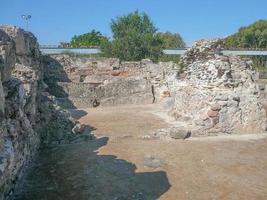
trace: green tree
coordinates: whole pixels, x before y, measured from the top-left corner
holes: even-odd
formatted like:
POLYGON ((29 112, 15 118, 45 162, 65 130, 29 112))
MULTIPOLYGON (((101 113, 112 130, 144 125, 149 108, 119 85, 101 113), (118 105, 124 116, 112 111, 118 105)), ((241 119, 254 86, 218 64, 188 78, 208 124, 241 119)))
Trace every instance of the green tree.
POLYGON ((162 54, 161 50, 162 42, 156 34, 157 29, 153 24, 148 16, 144 13, 142 14, 136 11, 120 17, 114 20, 112 20, 111 27, 113 33, 112 50, 113 55, 117 57, 121 60, 133 61, 140 60, 144 58, 150 58, 155 61, 156 61, 161 54, 162 54))
POLYGON ((103 40, 103 43, 102 41, 100 46, 101 54, 101 55, 105 57, 111 57, 115 56, 113 54, 112 46, 112 42, 108 40, 103 40))
MULTIPOLYGON (((238 32, 232 35, 227 37, 225 40, 225 44, 226 48, 267 48, 267 20, 258 20, 258 21, 246 27, 241 27, 238 32)), ((267 61, 267 57, 265 56, 254 56, 252 59, 256 68, 263 68, 267 61)))
MULTIPOLYGON (((157 35, 160 39, 162 42, 162 49, 175 48, 181 48, 185 47, 185 43, 179 33, 163 32, 158 32, 157 35)), ((172 61, 176 63, 179 63, 180 59, 180 55, 170 55, 162 54, 159 59, 161 61, 165 62, 172 61)))
POLYGON ((162 40, 163 44, 162 48, 166 49, 167 48, 181 48, 185 47, 185 43, 179 33, 164 32, 160 32, 156 34, 158 35, 158 37, 162 40))
POLYGON ((225 44, 227 48, 267 48, 267 20, 260 20, 246 27, 241 27, 238 32, 230 36, 225 39, 225 44))
POLYGON ((88 47, 97 46, 97 47, 101 46, 101 44, 108 41, 108 38, 102 35, 99 31, 93 30, 91 32, 87 33, 77 36, 76 35, 72 38, 70 43, 72 47, 88 47))

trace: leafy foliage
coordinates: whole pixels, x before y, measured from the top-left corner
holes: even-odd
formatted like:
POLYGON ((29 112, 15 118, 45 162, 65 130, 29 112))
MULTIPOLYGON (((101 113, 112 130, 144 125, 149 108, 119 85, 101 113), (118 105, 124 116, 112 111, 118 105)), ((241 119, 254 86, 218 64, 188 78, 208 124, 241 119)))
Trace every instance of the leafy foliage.
POLYGON ((160 39, 161 39, 163 43, 162 48, 180 48, 185 47, 185 43, 179 33, 164 32, 160 32, 158 33, 157 34, 160 39))
MULTIPOLYGON (((166 32, 158 32, 157 34, 160 39, 161 41, 162 39, 162 49, 175 48, 181 48, 185 47, 185 43, 180 35, 181 34, 176 33, 166 32)), ((180 55, 170 55, 162 54, 159 59, 159 61, 165 62, 172 61, 176 63, 179 63, 180 59, 180 55)))
POLYGON ((225 39, 225 43, 226 47, 231 48, 267 48, 267 20, 260 20, 246 27, 241 27, 237 33, 230 36, 225 39))
POLYGON ((106 40, 102 42, 100 46, 101 54, 101 56, 107 57, 111 57, 115 56, 113 54, 113 46, 111 41, 107 40, 106 40))
POLYGON ((98 31, 93 30, 88 33, 73 37, 70 43, 61 43, 60 46, 65 47, 89 47, 96 46, 100 47, 101 51, 101 56, 110 57, 117 57, 121 60, 128 61, 138 61, 145 58, 149 58, 154 61, 168 61, 173 60, 178 62, 180 56, 174 55, 164 55, 162 50, 166 48, 175 48, 184 47, 185 44, 181 36, 177 33, 166 32, 164 33, 157 33, 157 29, 154 25, 150 19, 147 14, 136 11, 128 14, 117 18, 111 21, 111 28, 113 35, 113 40, 109 40, 108 38, 104 36, 98 31))
POLYGON ((103 42, 104 43, 108 42, 108 38, 102 35, 99 31, 93 30, 91 32, 87 33, 77 36, 76 35, 72 38, 70 43, 71 47, 84 47, 101 46, 103 42))
MULTIPOLYGON (((225 44, 226 48, 267 48, 267 20, 260 20, 246 27, 241 27, 237 33, 230 36, 225 39, 225 44)), ((259 69, 259 68, 263 68, 266 64, 267 60, 266 56, 254 56, 252 59, 255 67, 259 69)))
POLYGON ((178 64, 180 63, 180 60, 181 56, 179 55, 170 55, 164 54, 160 56, 159 61, 163 62, 167 62, 171 61, 178 64))
POLYGON ((111 27, 113 33, 112 50, 113 55, 123 60, 131 61, 135 60, 140 60, 144 58, 150 58, 153 60, 157 60, 162 53, 161 48, 162 42, 158 35, 155 34, 157 30, 151 21, 149 17, 145 13, 141 14, 137 11, 136 11, 126 15, 122 16, 116 19, 117 20, 112 20, 111 27))

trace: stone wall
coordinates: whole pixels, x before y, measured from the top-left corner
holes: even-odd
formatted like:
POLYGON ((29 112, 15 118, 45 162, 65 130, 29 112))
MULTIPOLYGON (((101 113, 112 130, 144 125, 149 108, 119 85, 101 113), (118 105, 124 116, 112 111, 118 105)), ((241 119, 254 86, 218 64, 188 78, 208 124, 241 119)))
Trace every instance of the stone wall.
MULTIPOLYGON (((143 60, 140 62, 121 62, 117 59, 92 58, 78 57, 66 55, 54 55, 46 58, 46 66, 45 73, 49 78, 46 79, 46 83, 53 89, 52 93, 57 97, 58 103, 66 108, 101 106, 109 106, 123 104, 150 104, 159 101, 160 97, 163 92, 161 86, 166 84, 165 78, 169 73, 173 74, 179 72, 179 66, 171 62, 167 63, 160 63, 156 64, 148 60, 143 60)), ((168 84, 172 84, 170 80, 168 84)))
POLYGON ((109 106, 121 104, 132 104, 161 103, 168 112, 170 116, 176 120, 175 126, 184 130, 186 129, 192 136, 211 135, 230 133, 255 133, 265 131, 266 121, 265 113, 262 105, 263 103, 260 93, 262 89, 256 82, 256 72, 252 69, 251 62, 242 59, 238 57, 219 55, 224 46, 221 40, 208 41, 202 40, 194 45, 182 58, 180 66, 171 62, 165 63, 153 63, 149 60, 143 60, 140 62, 121 62, 117 59, 112 59, 75 57, 67 55, 57 55, 48 57, 47 64, 46 73, 49 77, 46 82, 53 91, 59 105, 63 105, 67 108, 101 106, 109 106), (54 79, 51 78, 53 74, 54 79))
POLYGON ((40 142, 36 132, 32 131, 38 118, 36 115, 37 106, 36 102, 37 96, 37 87, 40 76, 40 62, 38 49, 35 37, 33 35, 15 27, 9 26, 0 27, 0 35, 1 75, 2 79, 0 83, 1 87, 1 106, 0 139, 1 144, 0 149, 0 199, 3 199, 10 190, 18 175, 23 168, 29 161, 39 145, 40 142))
POLYGON ((76 122, 70 118, 70 115, 55 104, 52 96, 48 93, 44 91, 47 86, 43 83, 43 70, 42 57, 38 48, 38 44, 36 39, 32 34, 14 26, 1 26, 0 29, 0 121, 0 199, 5 199, 8 195, 12 194, 14 187, 25 168, 33 157, 41 143, 58 142, 65 140, 67 135, 72 133, 72 129, 76 122), (56 130, 62 130, 61 135, 56 130))
POLYGON ((193 136, 206 135, 211 135, 223 133, 260 133, 265 131, 266 127, 266 116, 259 97, 259 88, 256 83, 255 76, 256 72, 252 68, 250 64, 238 57, 218 55, 218 50, 222 48, 222 40, 217 40, 207 41, 203 40, 198 42, 183 56, 181 64, 184 66, 184 72, 180 74, 174 87, 169 88, 174 97, 174 107, 170 113, 184 128, 189 130, 193 136))
POLYGON ((68 96, 67 98, 58 98, 58 103, 64 107, 68 107, 68 101, 72 102, 73 106, 81 108, 91 107, 98 106, 108 106, 122 104, 148 104, 153 103, 152 86, 147 80, 134 78, 125 79, 123 78, 118 78, 118 79, 104 85, 95 86, 91 84, 85 83, 75 83, 59 82, 58 84, 62 89, 68 96))

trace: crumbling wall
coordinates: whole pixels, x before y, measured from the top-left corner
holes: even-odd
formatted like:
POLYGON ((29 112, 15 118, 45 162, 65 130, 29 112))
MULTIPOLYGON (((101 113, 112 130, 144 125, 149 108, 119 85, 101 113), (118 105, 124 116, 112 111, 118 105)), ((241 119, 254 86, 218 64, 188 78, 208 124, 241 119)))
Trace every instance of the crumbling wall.
POLYGON ((106 84, 95 86, 91 84, 83 83, 73 83, 59 82, 58 84, 67 95, 68 93, 68 97, 57 98, 58 104, 66 108, 70 107, 69 102, 71 102, 74 107, 84 108, 88 107, 105 106, 111 106, 123 104, 149 104, 153 103, 153 99, 152 88, 150 82, 144 79, 136 78, 118 78, 111 82, 106 84))
POLYGON ((250 64, 238 57, 232 56, 224 56, 219 54, 223 44, 221 40, 213 40, 209 41, 203 40, 196 43, 182 58, 181 63, 184 68, 184 72, 180 74, 180 78, 176 82, 175 86, 170 89, 174 96, 174 106, 170 114, 185 127, 191 131, 192 135, 212 135, 222 133, 259 133, 265 131, 266 127, 266 117, 259 98, 259 88, 255 81, 255 72, 250 64))
POLYGON ((37 91, 37 83, 39 79, 39 69, 40 63, 38 50, 33 56, 33 53, 36 49, 36 40, 34 36, 19 29, 11 26, 5 26, 0 28, 1 73, 2 79, 0 83, 1 87, 1 104, 2 110, 0 126, 0 140, 2 144, 0 150, 0 199, 2 199, 10 190, 18 175, 22 169, 27 164, 39 145, 39 139, 36 132, 33 131, 33 128, 36 124, 36 113, 37 107, 36 103, 37 91))
POLYGON ((57 102, 66 108, 104 106, 109 106, 123 104, 149 104, 154 103, 160 100, 161 93, 163 92, 161 86, 165 84, 165 79, 166 75, 174 71, 178 72, 179 66, 171 62, 167 63, 154 63, 149 60, 143 60, 140 62, 122 62, 120 63, 118 59, 110 58, 106 59, 102 58, 91 58, 63 55, 46 56, 45 76, 49 76, 45 80, 52 90, 51 93, 57 97, 57 102))
MULTIPOLYGON (((32 34, 14 26, 1 26, 0 29, 0 121, 0 199, 3 199, 13 192, 14 186, 21 175, 23 171, 35 154, 41 142, 48 143, 70 141, 68 135, 72 133, 72 130, 76 123, 75 121, 71 119, 69 114, 56 105, 51 95, 43 90, 47 87, 43 82, 42 57, 38 48, 38 44, 36 39, 32 34), (53 124, 53 134, 57 136, 52 137, 52 131, 48 131, 53 124), (57 129, 62 129, 63 133, 57 133, 57 129)), ((75 133, 81 131, 76 128, 75 133)))

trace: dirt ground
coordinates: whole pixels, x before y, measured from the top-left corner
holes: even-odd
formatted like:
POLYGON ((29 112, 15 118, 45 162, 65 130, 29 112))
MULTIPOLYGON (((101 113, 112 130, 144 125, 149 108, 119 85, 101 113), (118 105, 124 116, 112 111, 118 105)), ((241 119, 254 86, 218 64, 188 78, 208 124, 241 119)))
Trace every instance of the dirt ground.
MULTIPOLYGON (((84 109, 83 116, 79 116, 79 110, 73 111, 73 115, 79 118, 80 122, 92 126, 96 129, 94 132, 98 137, 107 137, 108 141, 106 145, 97 150, 98 155, 114 155, 118 158, 134 164, 136 173, 162 172, 166 173, 168 185, 165 192, 159 195, 157 199, 166 200, 191 200, 226 199, 224 200, 235 199, 250 200, 255 199, 259 200, 267 199, 267 140, 266 135, 230 136, 220 137, 196 138, 185 140, 174 140, 144 139, 143 136, 152 131, 161 128, 169 126, 165 121, 156 114, 158 108, 150 106, 125 106, 105 108, 84 109), (146 158, 156 159, 161 164, 154 166, 145 165, 146 158)), ((159 182, 154 184, 162 184, 159 182)))
POLYGON ((47 148, 41 149, 40 154, 29 171, 14 199, 19 200, 158 200, 262 200, 267 199, 267 139, 266 134, 259 134, 227 136, 220 136, 200 138, 189 138, 185 140, 155 139, 143 137, 157 129, 167 127, 172 123, 157 106, 147 105, 145 106, 124 106, 108 108, 76 109, 71 111, 72 115, 83 123, 93 127, 96 138, 83 143, 59 145, 53 145, 47 148))

